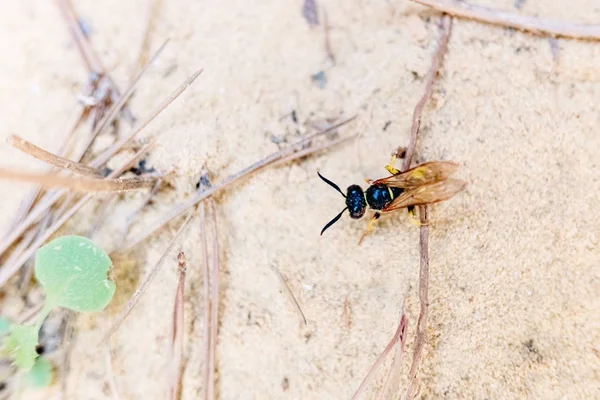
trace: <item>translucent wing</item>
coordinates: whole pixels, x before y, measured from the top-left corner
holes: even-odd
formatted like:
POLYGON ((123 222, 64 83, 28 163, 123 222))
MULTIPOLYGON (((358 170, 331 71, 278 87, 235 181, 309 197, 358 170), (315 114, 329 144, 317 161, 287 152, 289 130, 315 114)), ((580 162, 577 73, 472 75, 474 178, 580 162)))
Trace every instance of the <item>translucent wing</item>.
POLYGON ((448 161, 435 161, 422 164, 418 166, 399 174, 377 180, 371 183, 374 185, 383 184, 391 187, 404 188, 414 188, 419 186, 426 185, 445 180, 461 166, 456 163, 448 161))
POLYGON ((442 181, 417 187, 413 189, 406 190, 397 197, 387 206, 380 211, 387 212, 411 206, 431 204, 449 199, 465 188, 467 184, 465 181, 453 179, 449 179, 442 181))

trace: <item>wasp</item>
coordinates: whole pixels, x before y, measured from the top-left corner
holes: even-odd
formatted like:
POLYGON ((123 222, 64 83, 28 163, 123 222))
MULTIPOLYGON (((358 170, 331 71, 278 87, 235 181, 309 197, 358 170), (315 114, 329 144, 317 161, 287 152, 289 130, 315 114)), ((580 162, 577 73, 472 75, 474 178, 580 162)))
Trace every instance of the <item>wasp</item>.
POLYGON ((346 207, 322 229, 321 235, 331 226, 338 221, 347 209, 352 219, 360 219, 365 213, 367 207, 376 211, 360 241, 372 230, 372 225, 382 214, 406 208, 413 219, 414 207, 431 204, 450 199, 465 188, 467 184, 465 181, 449 178, 449 176, 458 170, 459 164, 449 161, 436 161, 424 163, 404 172, 395 169, 392 162, 385 168, 393 175, 373 181, 366 180, 370 185, 365 191, 358 185, 352 185, 347 188, 346 195, 336 184, 324 177, 318 172, 319 177, 345 197, 346 207))

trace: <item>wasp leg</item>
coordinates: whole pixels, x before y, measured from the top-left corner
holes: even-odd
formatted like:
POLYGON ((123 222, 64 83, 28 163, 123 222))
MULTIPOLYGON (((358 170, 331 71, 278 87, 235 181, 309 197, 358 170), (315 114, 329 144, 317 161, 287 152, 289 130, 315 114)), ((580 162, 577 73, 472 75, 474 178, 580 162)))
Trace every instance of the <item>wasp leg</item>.
POLYGON ((418 227, 428 225, 421 222, 419 218, 415 216, 415 206, 408 206, 407 209, 410 219, 411 222, 418 227))
POLYGON ((358 245, 362 245, 361 244, 363 240, 373 229, 373 223, 382 215, 378 212, 375 212, 375 213, 372 218, 369 222, 367 228, 361 237, 359 241, 358 245))
POLYGON ((390 163, 389 164, 385 166, 385 169, 393 175, 396 175, 400 173, 400 171, 394 167, 397 156, 396 154, 393 154, 391 157, 390 163))

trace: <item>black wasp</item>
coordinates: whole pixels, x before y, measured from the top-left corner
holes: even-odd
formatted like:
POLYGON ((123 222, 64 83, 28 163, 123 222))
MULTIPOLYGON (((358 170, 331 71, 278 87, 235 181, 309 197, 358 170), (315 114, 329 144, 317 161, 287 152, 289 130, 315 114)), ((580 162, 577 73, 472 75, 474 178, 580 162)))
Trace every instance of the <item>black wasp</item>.
POLYGON ((382 213, 408 208, 411 213, 415 206, 431 204, 446 200, 451 198, 466 187, 466 181, 447 178, 459 168, 459 164, 448 161, 436 161, 425 163, 403 172, 398 171, 390 165, 385 168, 393 175, 373 181, 367 181, 370 185, 365 192, 358 184, 349 186, 345 195, 338 186, 318 173, 320 178, 339 192, 346 198, 346 207, 322 229, 321 234, 332 225, 340 219, 344 212, 348 210, 351 218, 358 219, 362 217, 368 207, 376 211, 370 221, 365 235, 371 231, 373 222, 379 218, 382 213))

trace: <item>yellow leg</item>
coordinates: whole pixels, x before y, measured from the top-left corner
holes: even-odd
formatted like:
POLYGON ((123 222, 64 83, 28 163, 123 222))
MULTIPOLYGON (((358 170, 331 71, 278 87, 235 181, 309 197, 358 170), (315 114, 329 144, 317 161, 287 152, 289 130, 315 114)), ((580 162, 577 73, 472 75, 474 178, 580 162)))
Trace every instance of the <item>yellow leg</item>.
POLYGON ((373 223, 380 217, 380 213, 378 212, 376 212, 369 222, 367 228, 361 237, 359 241, 358 245, 362 245, 361 244, 363 240, 368 234, 372 232, 373 228, 373 223))
POLYGON ((385 166, 386 170, 392 174, 393 175, 397 175, 400 171, 394 167, 397 156, 396 154, 393 154, 391 157, 390 163, 389 164, 385 166))
POLYGON ((415 216, 415 211, 414 213, 415 208, 410 208, 409 207, 408 212, 410 219, 411 222, 418 227, 424 226, 429 224, 423 224, 418 217, 415 216))

